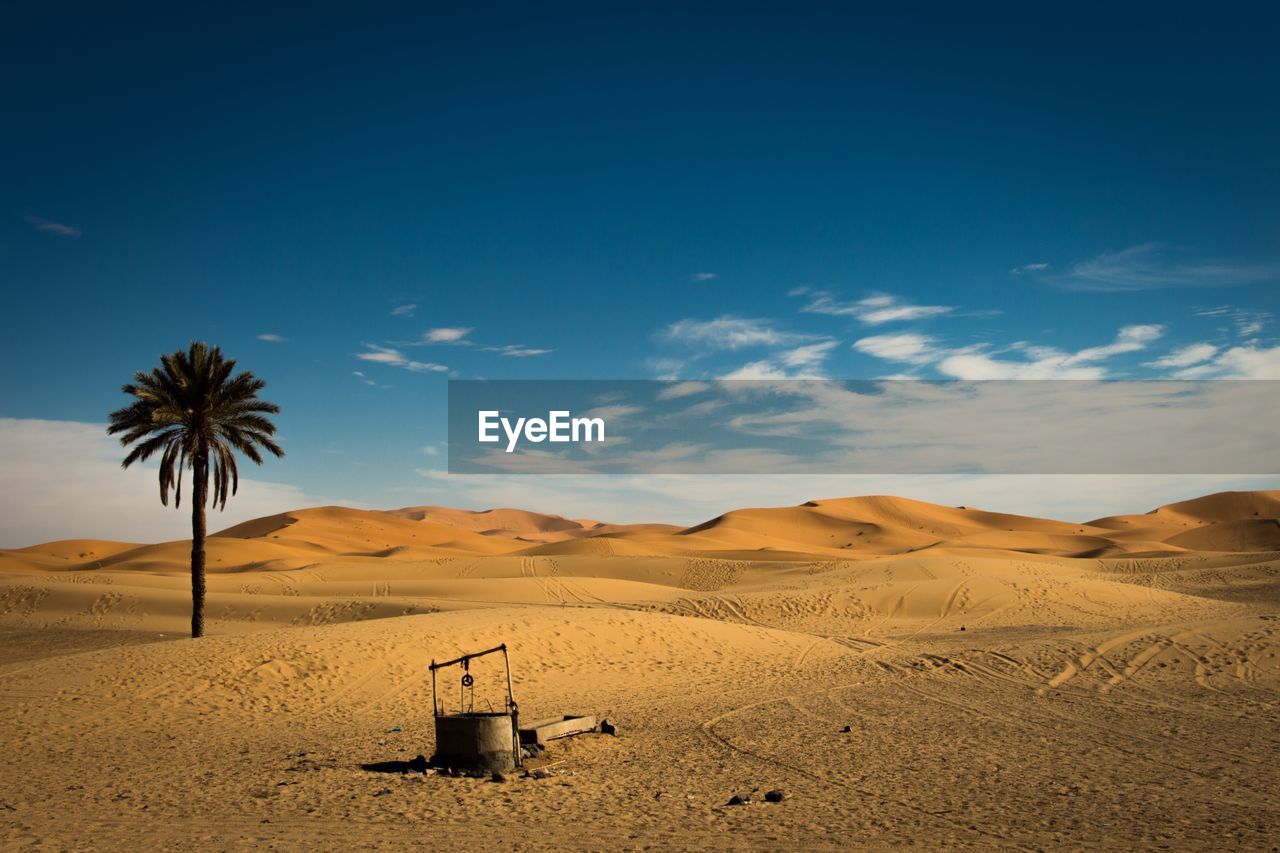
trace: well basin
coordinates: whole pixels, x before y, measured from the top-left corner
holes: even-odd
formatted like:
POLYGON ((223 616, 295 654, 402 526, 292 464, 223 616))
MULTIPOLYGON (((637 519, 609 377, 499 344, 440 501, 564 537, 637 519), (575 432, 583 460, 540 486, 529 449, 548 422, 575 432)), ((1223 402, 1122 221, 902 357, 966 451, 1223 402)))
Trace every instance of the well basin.
POLYGON ((431 764, 442 767, 493 771, 509 771, 517 765, 514 749, 516 733, 511 713, 491 712, 435 716, 436 751, 431 764))

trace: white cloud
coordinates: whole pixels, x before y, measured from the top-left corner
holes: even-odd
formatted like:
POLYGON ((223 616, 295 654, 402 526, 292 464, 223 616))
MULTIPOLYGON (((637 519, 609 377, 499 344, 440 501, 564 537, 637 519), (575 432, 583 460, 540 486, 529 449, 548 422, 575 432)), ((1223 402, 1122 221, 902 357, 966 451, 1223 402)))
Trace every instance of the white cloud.
POLYGON ((1022 359, 1005 358, 980 346, 951 349, 940 347, 934 338, 916 333, 907 333, 873 336, 856 341, 852 346, 855 350, 889 361, 919 365, 934 364, 941 374, 965 380, 998 379, 1101 379, 1107 371, 1094 363, 1125 353, 1139 351, 1164 334, 1161 326, 1149 324, 1122 327, 1112 343, 1068 353, 1051 348, 1017 344, 1008 349, 1024 354, 1022 359))
POLYGON ((1011 269, 1010 273, 1015 276, 1038 272, 1042 272, 1050 268, 1050 264, 1043 262, 1025 264, 1011 269))
POLYGON ((1260 332, 1270 320, 1272 316, 1269 311, 1236 308, 1231 306, 1218 306, 1220 307, 1200 309, 1195 312, 1197 316, 1223 318, 1232 324, 1236 334, 1240 337, 1249 337, 1260 332))
POLYGON ((438 344, 442 343, 455 344, 462 342, 473 329, 469 327, 441 327, 427 330, 422 334, 420 342, 426 344, 438 344))
POLYGON ((763 359, 750 362, 720 377, 727 380, 770 380, 803 379, 809 380, 826 378, 821 367, 832 351, 839 343, 834 340, 825 340, 778 352, 772 359, 763 359))
MULTIPOLYGON (((728 413, 682 425, 680 437, 722 447, 741 446, 733 434, 748 437, 746 447, 759 447, 761 438, 786 437, 794 440, 790 460, 755 473, 908 472, 929 473, 978 468, 989 473, 1084 472, 1140 473, 1160 471, 1247 472, 1271 470, 1258 462, 1275 442, 1268 427, 1280 409, 1280 401, 1240 382, 1211 382, 1192 388, 1169 382, 1018 382, 938 383, 904 382, 863 387, 834 383, 769 383, 728 413), (1187 447, 1200 447, 1200 452, 1187 457, 1187 447), (730 436, 717 437, 722 425, 730 436)), ((694 474, 702 468, 687 466, 672 471, 694 474)), ((1019 376, 1001 375, 983 378, 1015 379, 1019 376)))
POLYGON ((369 386, 374 386, 377 384, 374 380, 370 379, 361 371, 352 371, 353 375, 360 379, 360 381, 369 386))
POLYGON ((837 340, 828 340, 785 351, 778 356, 778 360, 784 365, 790 367, 815 367, 823 363, 838 344, 837 340))
POLYGON ((967 380, 992 380, 1077 379, 1100 379, 1105 377, 1106 369, 1099 367, 1073 367, 1065 365, 1066 355, 1046 356, 1030 361, 1018 362, 1000 359, 981 352, 958 352, 941 360, 937 366, 939 372, 950 377, 967 380))
POLYGON ((26 216, 25 221, 37 230, 59 236, 74 238, 79 238, 83 232, 78 228, 58 222, 47 220, 37 216, 26 216))
POLYGON ((867 325, 879 325, 884 323, 913 321, 952 313, 956 310, 952 306, 929 305, 916 305, 904 302, 897 297, 887 294, 873 294, 855 302, 842 302, 834 299, 829 293, 814 292, 809 302, 801 308, 801 312, 838 316, 852 316, 867 325))
MULTIPOLYGON (((692 358, 697 359, 717 351, 733 351, 750 348, 775 350, 770 356, 752 361, 717 377, 721 379, 812 379, 823 378, 819 368, 837 342, 830 339, 780 329, 770 321, 725 315, 711 320, 682 319, 671 324, 659 334, 659 338, 701 349, 692 358)), ((686 365, 682 362, 670 359, 650 359, 646 364, 662 379, 675 380, 686 365)))
POLYGON ((666 400, 682 398, 702 393, 709 390, 713 387, 709 383, 693 381, 673 383, 661 389, 655 397, 659 400, 666 400))
POLYGON ((790 378, 786 372, 773 362, 766 360, 762 360, 746 364, 741 367, 720 377, 726 380, 781 380, 790 378))
POLYGON ((413 303, 398 306, 392 309, 390 313, 391 316, 405 316, 412 317, 418 305, 413 303))
POLYGON ((774 360, 764 359, 748 363, 718 378, 725 380, 751 380, 755 381, 774 380, 820 380, 828 378, 815 364, 794 365, 795 369, 791 370, 774 360))
POLYGON ((1237 324, 1235 328, 1235 333, 1244 338, 1261 332, 1263 325, 1266 325, 1267 314, 1258 313, 1252 320, 1244 320, 1237 324))
POLYGON ((645 410, 640 406, 618 403, 598 406, 585 412, 585 416, 595 418, 602 418, 607 422, 611 422, 628 419, 645 410))
POLYGON ((705 282, 717 279, 719 275, 713 272, 697 272, 690 276, 691 280, 695 282, 705 282))
MULTIPOLYGON (((155 465, 141 463, 123 471, 119 464, 126 451, 105 432, 105 425, 79 422, 0 418, 0 547, 19 547, 57 539, 92 538, 141 542, 165 541, 190 537, 190 510, 186 493, 180 509, 160 504, 155 465)), ((226 511, 209 510, 208 526, 213 532, 253 518, 332 501, 308 494, 294 486, 241 477, 237 495, 228 500, 226 511)), ((246 461, 239 470, 270 472, 270 462, 261 470, 246 461)))
POLYGON ((1174 287, 1207 287, 1241 285, 1280 280, 1280 263, 1246 263, 1188 258, 1185 252, 1179 252, 1157 243, 1148 243, 1113 252, 1105 253, 1073 265, 1065 274, 1049 279, 1065 289, 1093 291, 1133 291, 1174 287))
POLYGON ((520 345, 505 345, 501 346, 489 346, 480 348, 482 351, 491 352, 497 352, 504 356, 520 358, 538 356, 548 354, 554 352, 554 349, 537 348, 520 345))
POLYGON ((1114 342, 1107 345, 1083 349, 1066 359, 1066 366, 1103 360, 1121 354, 1143 350, 1150 343, 1163 335, 1163 326, 1154 324, 1124 326, 1120 329, 1114 342))
POLYGON ((1217 354, 1219 348, 1209 343, 1194 343, 1173 351, 1152 362, 1148 362, 1145 366, 1162 369, 1173 368, 1184 368, 1207 361, 1217 354))
POLYGON ((371 344, 364 345, 369 348, 368 352, 355 354, 361 360, 377 363, 387 364, 395 366, 403 365, 406 361, 405 356, 400 351, 371 344))
POLYGON ((1268 348, 1251 345, 1228 348, 1212 360, 1182 369, 1175 374, 1175 378, 1190 379, 1280 379, 1280 345, 1268 348))
POLYGON ((1237 319, 1237 334, 1242 337, 1246 337, 1260 332, 1264 327, 1270 316, 1267 312, 1255 312, 1246 319, 1237 319))
POLYGON ((661 336, 669 341, 700 346, 715 350, 731 350, 759 346, 783 346, 811 340, 811 336, 782 331, 766 320, 743 318, 726 315, 710 320, 683 319, 672 323, 665 329, 661 336))
POLYGON ((367 352, 361 353, 356 353, 355 357, 364 361, 402 368, 414 372, 444 372, 448 371, 448 366, 427 362, 421 362, 410 359, 397 349, 366 343, 367 352))
POLYGON ((899 333, 901 334, 879 335, 860 339, 853 344, 852 348, 862 353, 886 360, 915 364, 926 364, 936 359, 939 355, 932 337, 915 333, 899 333))
POLYGON ((481 346, 467 338, 474 329, 470 327, 436 327, 423 332, 418 341, 411 345, 451 345, 469 347, 475 347, 484 352, 495 352, 507 357, 522 358, 538 356, 553 353, 554 349, 532 347, 519 344, 481 346))
POLYGON ((277 334, 271 333, 257 334, 257 339, 265 342, 278 343, 284 342, 287 339, 277 334))
POLYGON ((1017 347, 1030 358, 1019 360, 1000 358, 976 347, 957 351, 943 358, 937 365, 938 371, 945 375, 964 380, 1005 379, 1033 380, 1038 379, 1077 379, 1093 380, 1106 378, 1107 368, 1095 364, 1118 355, 1142 350, 1163 334, 1163 327, 1153 324, 1124 326, 1111 344, 1083 349, 1075 353, 1065 353, 1052 348, 1021 345, 1017 347))
POLYGON ((686 365, 684 360, 666 357, 647 357, 643 363, 645 368, 652 373, 655 379, 669 381, 677 381, 686 365))

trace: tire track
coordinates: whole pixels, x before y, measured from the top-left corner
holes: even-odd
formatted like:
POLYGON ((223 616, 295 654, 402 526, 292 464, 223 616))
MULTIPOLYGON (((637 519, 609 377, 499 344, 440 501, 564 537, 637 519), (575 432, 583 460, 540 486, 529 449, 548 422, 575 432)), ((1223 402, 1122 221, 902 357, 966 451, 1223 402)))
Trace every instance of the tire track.
MULTIPOLYGON (((791 772, 824 785, 840 787, 885 806, 900 809, 950 826, 963 832, 1003 842, 1009 841, 1006 835, 990 832, 965 821, 956 820, 905 801, 893 799, 873 790, 862 787, 835 776, 817 772, 736 744, 715 731, 716 725, 731 717, 753 710, 767 706, 791 702, 794 697, 781 697, 754 702, 726 711, 703 722, 700 727, 705 736, 713 743, 728 751, 769 766, 791 772)), ((858 685, 850 684, 796 695, 811 695, 826 693, 828 689, 844 689, 858 685)))

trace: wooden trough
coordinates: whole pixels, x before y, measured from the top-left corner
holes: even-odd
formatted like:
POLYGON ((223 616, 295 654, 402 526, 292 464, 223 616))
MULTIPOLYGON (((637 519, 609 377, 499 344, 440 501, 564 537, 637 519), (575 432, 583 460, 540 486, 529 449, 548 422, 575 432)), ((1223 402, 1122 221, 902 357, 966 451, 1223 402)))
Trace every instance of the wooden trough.
POLYGON ((577 734, 595 731, 597 723, 596 717, 592 715, 575 716, 571 715, 564 715, 539 720, 519 727, 519 738, 521 745, 536 744, 541 747, 545 747, 548 741, 577 734))

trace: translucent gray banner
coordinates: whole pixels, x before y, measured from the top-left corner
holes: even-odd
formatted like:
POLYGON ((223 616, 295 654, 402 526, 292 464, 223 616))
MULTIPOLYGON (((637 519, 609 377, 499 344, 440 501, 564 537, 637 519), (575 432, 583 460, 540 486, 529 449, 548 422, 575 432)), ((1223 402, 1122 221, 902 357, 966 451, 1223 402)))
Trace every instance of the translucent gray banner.
POLYGON ((986 473, 991 474, 1280 474, 1275 425, 1280 422, 1280 382, 1271 380, 1149 381, 837 381, 454 380, 449 382, 448 471, 454 474, 842 474, 986 473))

